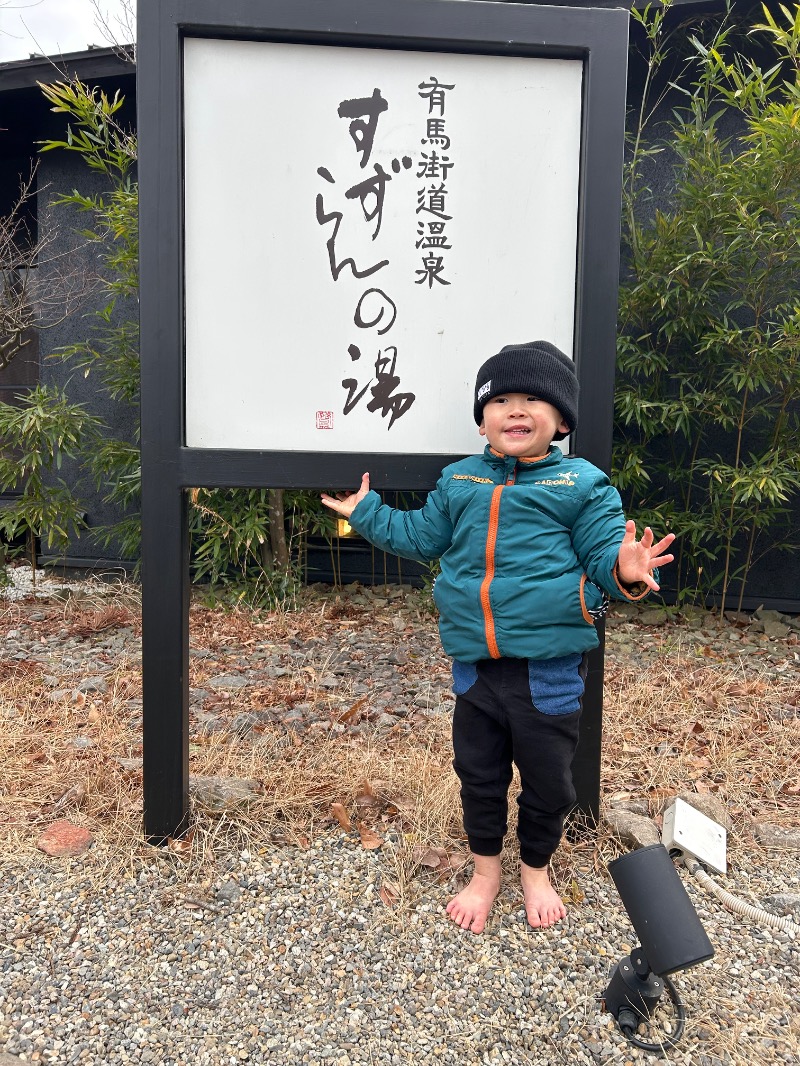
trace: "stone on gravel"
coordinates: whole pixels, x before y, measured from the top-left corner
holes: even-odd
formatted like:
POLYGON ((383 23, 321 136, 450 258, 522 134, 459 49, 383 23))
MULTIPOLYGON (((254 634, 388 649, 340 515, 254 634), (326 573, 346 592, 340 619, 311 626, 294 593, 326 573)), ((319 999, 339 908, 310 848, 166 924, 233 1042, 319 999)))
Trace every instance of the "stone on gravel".
POLYGON ((800 829, 784 827, 762 822, 754 822, 753 831, 756 838, 762 845, 787 850, 800 851, 800 829))
POLYGON ((618 810, 626 811, 645 818, 649 818, 650 811, 648 803, 646 799, 632 796, 622 797, 616 797, 612 796, 609 800, 609 804, 611 808, 618 810))
POLYGON ((669 619, 669 614, 666 609, 657 607, 643 609, 639 615, 638 620, 645 625, 660 625, 666 623, 669 619))
POLYGON ((216 891, 216 899, 231 903, 236 903, 241 899, 242 893, 236 882, 231 881, 218 887, 216 891))
POLYGON ((86 678, 80 681, 77 686, 77 691, 85 693, 88 692, 95 692, 104 693, 108 691, 108 682, 101 676, 95 676, 86 678))
POLYGON ((682 800, 687 804, 725 828, 728 833, 733 831, 733 823, 725 805, 722 800, 712 794, 702 794, 685 791, 678 794, 678 798, 682 800))
POLYGON ((650 819, 626 810, 611 808, 603 812, 603 820, 620 842, 638 848, 660 843, 660 835, 657 827, 650 819))
POLYGON ((222 689, 233 689, 245 687, 249 683, 248 678, 237 674, 225 674, 209 679, 206 683, 207 687, 217 690, 222 689))
POLYGON ((40 836, 37 842, 37 847, 46 854, 54 857, 75 856, 85 853, 93 843, 93 838, 89 831, 66 820, 60 820, 51 824, 40 836))
POLYGON ((764 898, 763 902, 768 909, 782 916, 790 917, 794 922, 800 922, 800 895, 789 893, 777 893, 764 898))
POLYGON ((190 794, 196 803, 211 811, 230 811, 234 809, 246 807, 250 804, 259 800, 263 794, 263 788, 258 780, 224 777, 191 775, 189 783, 190 794))
POLYGON ((774 620, 763 620, 763 632, 767 637, 777 639, 782 639, 789 635, 790 630, 789 626, 780 621, 774 620))
POLYGON ((114 761, 119 764, 122 769, 128 772, 134 772, 143 768, 143 759, 140 757, 129 758, 117 757, 114 761))

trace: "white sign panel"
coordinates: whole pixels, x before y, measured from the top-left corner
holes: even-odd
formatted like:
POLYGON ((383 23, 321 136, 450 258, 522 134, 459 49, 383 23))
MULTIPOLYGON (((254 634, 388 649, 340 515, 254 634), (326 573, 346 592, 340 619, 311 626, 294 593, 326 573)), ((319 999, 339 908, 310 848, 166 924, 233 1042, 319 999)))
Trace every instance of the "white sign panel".
POLYGON ((190 38, 184 42, 186 400, 186 444, 198 448, 391 453, 468 453, 483 446, 472 418, 472 390, 477 367, 506 344, 546 338, 571 353, 575 307, 582 66, 579 60, 536 59, 190 38))

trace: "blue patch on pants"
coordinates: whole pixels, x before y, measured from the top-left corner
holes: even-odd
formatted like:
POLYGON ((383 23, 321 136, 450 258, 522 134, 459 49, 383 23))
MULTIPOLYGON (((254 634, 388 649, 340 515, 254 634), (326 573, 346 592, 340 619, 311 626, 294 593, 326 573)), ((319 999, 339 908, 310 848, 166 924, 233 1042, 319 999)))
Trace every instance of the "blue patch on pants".
POLYGON ((452 665, 453 682, 452 691, 457 696, 463 695, 474 685, 477 680, 477 665, 473 663, 464 663, 454 659, 452 665))
POLYGON ((573 713, 580 708, 584 687, 584 680, 579 670, 583 657, 579 653, 545 660, 528 660, 529 684, 532 702, 537 710, 546 715, 563 715, 573 713))

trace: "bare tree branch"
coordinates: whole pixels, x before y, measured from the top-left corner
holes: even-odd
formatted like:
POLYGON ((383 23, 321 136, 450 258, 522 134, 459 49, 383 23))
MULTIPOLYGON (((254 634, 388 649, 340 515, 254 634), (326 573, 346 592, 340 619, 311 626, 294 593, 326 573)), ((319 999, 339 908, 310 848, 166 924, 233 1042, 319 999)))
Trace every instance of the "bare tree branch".
POLYGON ((75 242, 68 248, 58 248, 56 222, 46 219, 40 221, 37 239, 29 232, 26 222, 27 205, 36 199, 36 166, 32 166, 29 176, 21 182, 19 196, 8 215, 0 218, 0 372, 32 341, 32 328, 44 329, 51 328, 75 313, 100 286, 100 279, 75 252, 79 249, 75 242))

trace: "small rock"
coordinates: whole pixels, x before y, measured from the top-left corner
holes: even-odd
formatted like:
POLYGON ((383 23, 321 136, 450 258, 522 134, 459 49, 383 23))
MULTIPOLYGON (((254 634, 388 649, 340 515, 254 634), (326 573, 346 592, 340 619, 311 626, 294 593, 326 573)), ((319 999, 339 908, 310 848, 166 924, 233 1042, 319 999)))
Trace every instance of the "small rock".
POLYGON ((216 892, 216 898, 231 903, 235 903, 239 901, 241 897, 241 890, 235 882, 228 882, 219 887, 216 892))
POLYGON ((96 676, 83 679, 77 686, 77 691, 82 692, 96 692, 105 693, 108 689, 108 683, 102 676, 96 676))
POLYGON ((50 702, 57 703, 66 700, 71 700, 73 693, 71 689, 57 689, 57 690, 50 692, 47 697, 50 702))
POLYGON ((207 687, 214 689, 233 689, 245 687, 249 682, 247 678, 241 675, 235 674, 229 674, 225 675, 220 675, 211 679, 206 682, 207 687))
POLYGON ((77 826, 66 820, 60 820, 53 823, 42 833, 37 842, 37 847, 42 851, 51 856, 76 856, 85 852, 94 843, 93 838, 86 828, 77 826))
POLYGON ((778 620, 763 620, 763 631, 767 637, 775 639, 784 639, 790 632, 789 626, 778 620))
POLYGON ((231 722, 229 728, 232 733, 242 738, 248 736, 252 729, 264 720, 264 716, 256 712, 245 712, 234 717, 231 722))
POLYGON ((661 842, 660 835, 657 827, 650 819, 634 813, 616 808, 611 808, 603 812, 603 820, 622 843, 638 848, 661 842))
POLYGON ((788 917, 796 922, 800 922, 800 895, 788 893, 778 893, 764 898, 764 902, 768 908, 780 915, 788 917))
POLYGON ((78 736, 71 739, 67 742, 74 747, 80 749, 86 749, 95 746, 95 741, 88 737, 78 736))
POLYGON ((711 794, 701 794, 690 792, 681 792, 677 797, 693 808, 719 824, 729 833, 733 831, 733 823, 725 805, 718 797, 711 794))
POLYGON ((639 613, 639 609, 636 604, 632 603, 615 601, 612 606, 611 613, 611 618, 618 618, 626 620, 636 619, 639 613))
POLYGON ((189 784, 190 794, 198 804, 212 811, 227 811, 240 807, 245 807, 261 798, 264 790, 258 780, 211 776, 197 776, 191 775, 189 784))
POLYGON ((766 823, 756 822, 753 827, 753 831, 757 840, 765 846, 797 851, 800 851, 800 829, 779 826, 766 823))
POLYGON ((638 620, 645 625, 660 625, 666 623, 669 619, 669 614, 665 608, 652 607, 644 610, 640 613, 638 620))
POLYGON ((633 797, 612 797, 609 801, 611 808, 618 810, 628 811, 641 817, 648 818, 650 813, 648 802, 644 799, 633 797))
POLYGON ((374 724, 375 724, 376 728, 384 729, 388 729, 398 724, 398 720, 394 715, 384 712, 377 717, 374 724))

